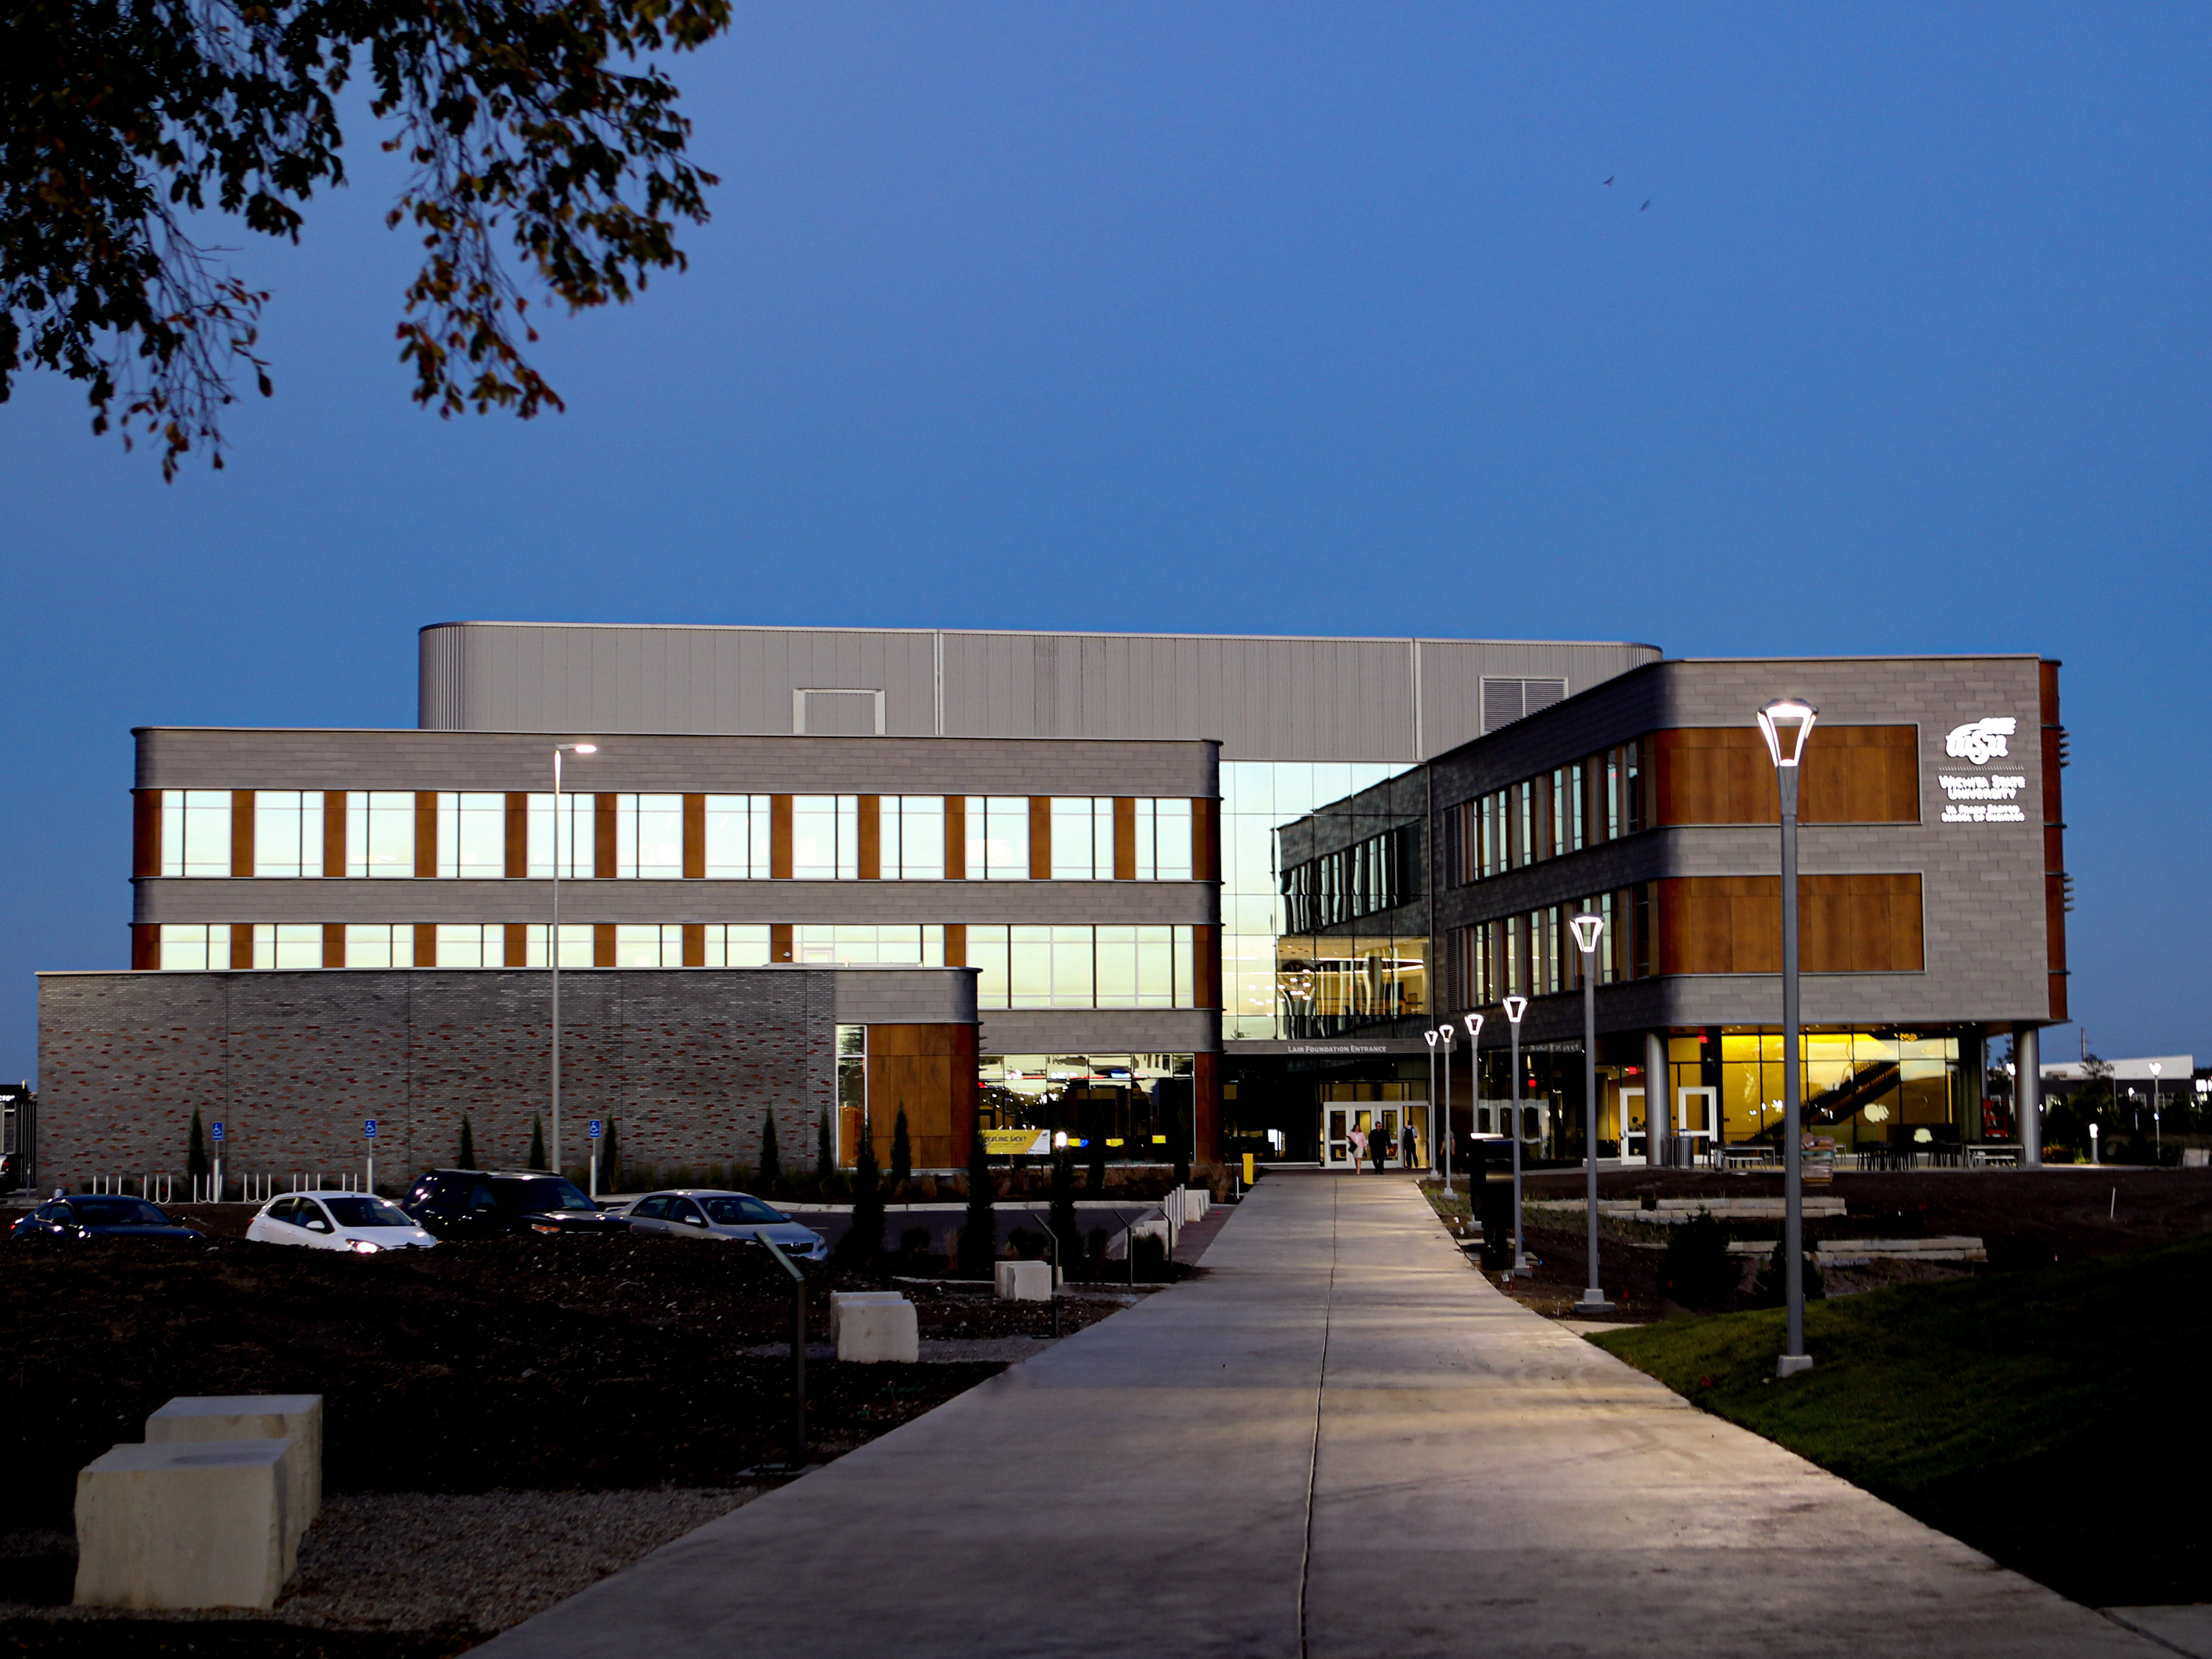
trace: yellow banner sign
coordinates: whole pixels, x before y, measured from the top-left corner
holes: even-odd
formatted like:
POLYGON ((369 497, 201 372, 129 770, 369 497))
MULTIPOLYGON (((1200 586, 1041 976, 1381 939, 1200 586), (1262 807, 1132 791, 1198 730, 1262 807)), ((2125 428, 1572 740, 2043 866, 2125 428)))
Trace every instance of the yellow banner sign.
POLYGON ((1042 1154, 1050 1152, 1049 1132, 1031 1128, 995 1129, 986 1128, 980 1131, 988 1154, 992 1156, 1012 1156, 1034 1152, 1042 1154))

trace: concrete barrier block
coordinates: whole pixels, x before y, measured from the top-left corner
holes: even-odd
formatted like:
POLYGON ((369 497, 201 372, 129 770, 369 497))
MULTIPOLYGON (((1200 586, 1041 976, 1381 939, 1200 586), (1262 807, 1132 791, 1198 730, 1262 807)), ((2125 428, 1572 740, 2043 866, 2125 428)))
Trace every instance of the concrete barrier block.
POLYGON ((994 1275, 998 1299, 1048 1301, 1052 1292, 1052 1269, 1046 1261, 1012 1261, 995 1263, 994 1275))
POLYGON ((829 1337, 833 1345, 840 1340, 843 1310, 854 1307, 893 1305, 907 1301, 901 1293, 894 1291, 832 1291, 830 1297, 829 1337))
POLYGON ((1204 1221, 1209 1207, 1210 1193, 1205 1188, 1181 1188, 1182 1211, 1179 1219, 1183 1225, 1204 1221))
POLYGON ((238 1440, 290 1439, 296 1448, 289 1463, 287 1511, 290 1547, 294 1550, 320 1510, 324 1398, 319 1395, 174 1397, 147 1419, 145 1437, 148 1444, 238 1440))
POLYGON ((915 1363, 919 1357, 917 1314, 913 1304, 902 1298, 845 1306, 839 1322, 836 1349, 839 1360, 854 1363, 915 1363))
POLYGON ((77 1605, 167 1609, 273 1606, 296 1560, 286 1509, 294 1442, 282 1437, 118 1445, 79 1473, 75 1505, 79 1559, 74 1597, 77 1605))

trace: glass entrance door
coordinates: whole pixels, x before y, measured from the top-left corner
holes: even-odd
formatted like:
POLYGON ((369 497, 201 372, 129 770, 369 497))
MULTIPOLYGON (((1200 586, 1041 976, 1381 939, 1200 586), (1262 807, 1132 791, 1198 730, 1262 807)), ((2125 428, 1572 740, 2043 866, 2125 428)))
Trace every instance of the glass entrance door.
POLYGON ((1712 1087, 1685 1087, 1678 1089, 1678 1124, 1674 1135, 1691 1147, 1690 1157, 1695 1161, 1708 1161, 1715 1148, 1717 1121, 1717 1090, 1712 1087))

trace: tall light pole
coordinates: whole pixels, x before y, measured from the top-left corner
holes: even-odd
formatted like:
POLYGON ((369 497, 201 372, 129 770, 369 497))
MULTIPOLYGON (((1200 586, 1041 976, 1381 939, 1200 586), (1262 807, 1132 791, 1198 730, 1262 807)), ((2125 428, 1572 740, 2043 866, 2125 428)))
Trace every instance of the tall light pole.
POLYGON ((1456 1030, 1448 1020, 1437 1029, 1437 1037, 1442 1047, 1443 1080, 1443 1108, 1445 1121, 1448 1125, 1450 1118, 1452 1055, 1456 1030))
POLYGON ((2157 1154, 2162 1155, 2162 1139, 2160 1131, 2159 1085, 2162 1066, 2159 1060, 2148 1061, 2148 1069, 2153 1086, 2152 1094, 2154 1144, 2157 1154))
POLYGON ((1802 701, 1781 698, 1759 709, 1757 720, 1776 769, 1780 806, 1784 1097, 1785 1206, 1784 1249, 1787 1310, 1787 1345, 1778 1362, 1778 1374, 1784 1378, 1811 1369, 1814 1361, 1805 1350, 1802 1269, 1802 1225, 1801 1091, 1802 1047, 1799 993, 1799 904, 1797 865, 1797 830, 1801 763, 1818 711, 1802 701))
POLYGON ((556 745, 553 751, 553 870, 551 896, 551 932, 549 939, 551 1030, 550 1058, 550 1165, 556 1176, 561 1173, 561 1053, 559 908, 562 823, 562 757, 564 752, 585 756, 597 753, 597 744, 587 743, 556 745))
POLYGON ((1609 1312, 1614 1305, 1606 1300, 1600 1282, 1599 1242, 1599 1194, 1596 1158, 1597 1092, 1595 1043, 1595 985, 1596 972, 1596 950, 1604 929, 1602 915, 1586 911, 1571 918, 1570 924, 1583 959, 1586 1116, 1587 1269, 1585 1293, 1576 1305, 1577 1312, 1609 1312))
POLYGON ((1527 997, 1510 995, 1504 998, 1502 1005, 1511 1030, 1510 1078, 1513 1224, 1513 1275, 1522 1278, 1528 1275, 1524 1245, 1522 1200, 1522 1131, 1518 1036, 1521 1023, 1528 1005, 1527 997))
MULTIPOLYGON (((1462 1016, 1469 1038, 1470 1067, 1470 1130, 1471 1139, 1475 1132, 1479 1116, 1480 1097, 1479 1061, 1479 1037, 1485 1018, 1480 1013, 1469 1012, 1462 1016)), ((1444 1127, 1448 1138, 1452 1126, 1448 1115, 1444 1127)), ((1471 1185, 1470 1191, 1471 1205, 1474 1195, 1471 1185)), ((1449 1139, 1446 1151, 1449 1157, 1449 1139)), ((1449 1187, 1449 1176, 1445 1183, 1449 1187)))
MULTIPOLYGON (((1423 1031, 1429 1054, 1429 1080, 1428 1103, 1432 1123, 1437 1109, 1437 1047, 1438 1041, 1438 1030, 1432 1028, 1423 1031)), ((1449 1196, 1449 1184, 1448 1176, 1443 1182, 1446 1197, 1449 1196)))

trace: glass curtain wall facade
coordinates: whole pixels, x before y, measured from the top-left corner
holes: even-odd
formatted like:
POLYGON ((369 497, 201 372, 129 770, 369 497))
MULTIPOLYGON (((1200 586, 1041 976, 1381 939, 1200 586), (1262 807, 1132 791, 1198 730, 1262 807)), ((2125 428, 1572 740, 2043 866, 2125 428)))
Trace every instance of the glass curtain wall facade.
POLYGON ((1311 1035, 1315 1019, 1365 1021, 1426 1006, 1419 988, 1425 979, 1425 933, 1407 939, 1368 930, 1319 938, 1291 935, 1276 835, 1277 829, 1408 769, 1402 763, 1223 762, 1221 770, 1223 1038, 1271 1040, 1311 1035))
POLYGON ((1191 1133, 1194 1056, 1188 1054, 986 1055, 979 1067, 979 1124, 987 1128, 1030 1128, 1067 1134, 1080 1162, 1096 1155, 1107 1162, 1170 1162, 1178 1145, 1188 1150, 1191 1133))

